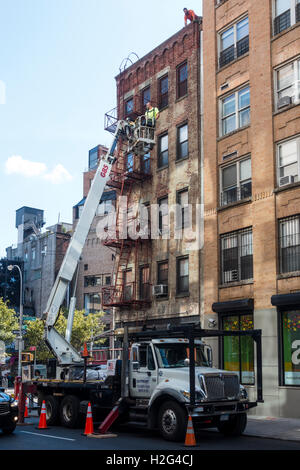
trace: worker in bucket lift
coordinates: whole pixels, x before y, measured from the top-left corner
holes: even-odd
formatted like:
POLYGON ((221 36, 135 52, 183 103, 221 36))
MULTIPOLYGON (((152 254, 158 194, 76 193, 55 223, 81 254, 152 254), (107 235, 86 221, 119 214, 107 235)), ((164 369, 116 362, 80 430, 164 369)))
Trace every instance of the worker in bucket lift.
POLYGON ((145 121, 145 125, 149 127, 155 127, 156 123, 160 116, 159 110, 156 106, 155 109, 152 105, 150 101, 146 104, 145 121))
POLYGON ((189 20, 191 22, 195 21, 199 18, 198 17, 193 10, 189 10, 186 8, 183 9, 184 13, 184 23, 186 27, 187 25, 187 21, 189 20))

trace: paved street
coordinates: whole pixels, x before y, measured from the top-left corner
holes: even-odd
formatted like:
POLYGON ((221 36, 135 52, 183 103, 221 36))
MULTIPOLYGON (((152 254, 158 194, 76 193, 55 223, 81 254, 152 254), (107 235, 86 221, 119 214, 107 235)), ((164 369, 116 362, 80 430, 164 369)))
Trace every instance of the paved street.
POLYGON ((0 433, 0 450, 114 450, 168 450, 172 451, 193 450, 265 450, 300 450, 300 443, 296 442, 273 439, 268 439, 245 436, 238 438, 226 438, 214 430, 202 431, 197 434, 197 447, 186 448, 183 444, 171 443, 165 441, 156 433, 134 427, 125 427, 116 431, 117 437, 106 439, 88 438, 82 435, 83 431, 79 429, 68 429, 60 427, 52 427, 45 430, 39 430, 35 428, 38 426, 38 418, 33 417, 26 420, 32 424, 23 426, 18 426, 14 434, 7 436, 0 433))

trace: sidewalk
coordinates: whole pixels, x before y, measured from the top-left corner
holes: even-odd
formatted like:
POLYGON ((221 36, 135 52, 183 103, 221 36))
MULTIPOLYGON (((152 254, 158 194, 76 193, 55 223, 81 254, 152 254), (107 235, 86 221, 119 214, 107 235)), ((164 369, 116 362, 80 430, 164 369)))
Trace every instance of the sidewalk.
POLYGON ((300 446, 300 419, 284 418, 265 417, 260 417, 248 416, 248 423, 244 435, 251 436, 266 438, 285 440, 294 441, 298 441, 300 446))

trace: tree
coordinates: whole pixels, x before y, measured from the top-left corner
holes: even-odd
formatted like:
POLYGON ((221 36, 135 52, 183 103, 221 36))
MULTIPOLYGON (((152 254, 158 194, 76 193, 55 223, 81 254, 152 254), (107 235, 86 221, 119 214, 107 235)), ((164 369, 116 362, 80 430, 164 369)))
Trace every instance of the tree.
MULTIPOLYGON (((71 341, 72 346, 78 351, 83 347, 84 343, 90 341, 92 337, 101 333, 104 329, 104 324, 100 321, 104 313, 85 315, 84 311, 75 310, 71 341)), ((30 346, 37 346, 36 354, 37 360, 44 361, 53 356, 49 350, 44 340, 44 322, 40 319, 34 320, 36 321, 27 322, 27 327, 25 337, 25 349, 29 349, 30 346)), ((56 330, 63 336, 65 336, 67 321, 66 312, 62 312, 55 326, 56 330)), ((96 341, 100 345, 104 340, 103 339, 96 341)))
POLYGON ((15 338, 13 331, 19 329, 19 325, 17 317, 15 310, 8 307, 7 302, 4 302, 3 298, 0 297, 0 340, 3 341, 7 345, 13 342, 15 338))

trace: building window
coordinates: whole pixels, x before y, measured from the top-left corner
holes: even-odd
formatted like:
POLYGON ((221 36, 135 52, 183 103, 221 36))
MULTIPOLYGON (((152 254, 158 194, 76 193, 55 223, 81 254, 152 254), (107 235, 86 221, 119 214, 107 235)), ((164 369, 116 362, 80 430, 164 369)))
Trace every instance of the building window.
POLYGON ((104 283, 106 286, 111 284, 111 276, 109 275, 107 276, 105 276, 105 280, 104 283))
POLYGON ((103 216, 108 214, 113 211, 114 206, 111 200, 104 200, 106 201, 102 201, 98 206, 97 211, 97 216, 103 216))
POLYGON ((187 123, 183 125, 182 125, 177 128, 177 158, 175 159, 179 160, 184 158, 188 156, 188 150, 189 152, 188 145, 188 124, 187 123))
POLYGON ((160 168, 164 167, 168 165, 168 134, 164 134, 158 138, 158 168, 160 168))
POLYGON ((241 20, 224 31, 219 34, 220 44, 219 67, 222 67, 237 58, 241 56, 249 51, 249 26, 248 17, 241 20))
POLYGON ((124 110, 125 114, 125 118, 130 115, 133 111, 134 107, 134 102, 133 97, 132 97, 125 101, 125 108, 124 110))
POLYGON ((300 100, 300 58, 280 68, 276 72, 276 81, 275 85, 276 93, 276 103, 277 109, 282 109, 283 107, 293 103, 298 104, 300 100))
MULTIPOLYGON (((225 336, 223 339, 223 368, 226 370, 238 372, 240 378, 240 382, 245 385, 254 385, 255 378, 254 375, 254 345, 253 338, 249 336, 225 336)), ((238 314, 226 316, 223 316, 221 320, 223 330, 228 331, 236 331, 253 330, 253 316, 252 312, 247 314, 238 314)))
POLYGON ((176 290, 177 294, 188 294, 189 292, 189 260, 188 256, 183 258, 179 258, 176 260, 177 264, 177 270, 176 268, 177 278, 177 288, 176 290))
POLYGON ((250 122, 250 88, 246 87, 228 96, 221 101, 221 135, 226 135, 236 130, 249 124, 250 122))
POLYGON ((84 279, 84 287, 90 287, 99 286, 102 284, 101 280, 101 276, 85 276, 84 279))
POLYGON ((251 164, 251 158, 247 158, 236 162, 225 167, 221 168, 221 206, 223 206, 252 196, 251 164))
POLYGON ((84 264, 84 271, 87 271, 88 269, 88 264, 84 264))
POLYGON ((98 147, 95 148, 89 151, 89 170, 93 170, 97 168, 98 162, 98 147))
POLYGON ((300 169, 300 136, 298 137, 281 143, 277 145, 278 163, 278 183, 279 187, 284 186, 288 184, 294 183, 299 181, 300 169))
POLYGON ((221 283, 225 284, 233 282, 248 280, 252 280, 253 276, 253 258, 252 235, 252 229, 249 228, 221 236, 221 283))
POLYGON ((125 301, 127 301, 132 300, 133 292, 133 276, 132 269, 128 269, 123 272, 124 288, 123 296, 125 301))
POLYGON ((178 99, 187 95, 188 87, 188 71, 187 62, 184 63, 177 68, 177 99, 178 99))
POLYGON ((298 271, 300 271, 300 216, 295 216, 282 219, 279 222, 279 239, 280 257, 279 261, 280 267, 280 273, 288 273, 298 271))
POLYGON ((168 286, 168 261, 159 261, 157 265, 157 284, 160 285, 164 285, 168 286))
POLYGON ((287 29, 291 26, 300 21, 300 0, 275 0, 274 4, 275 8, 274 13, 274 35, 276 35, 287 29))
POLYGON ((144 114, 146 110, 146 104, 151 101, 151 95, 150 86, 142 90, 142 113, 144 114))
POLYGON ((144 266, 140 268, 139 279, 139 296, 140 300, 149 300, 150 298, 150 270, 149 266, 144 266))
POLYGON ((300 309, 296 310, 281 312, 281 324, 282 346, 283 381, 282 385, 291 386, 300 386, 300 309))
POLYGON ((160 234, 161 235, 168 233, 169 229, 169 212, 168 201, 168 197, 164 197, 158 200, 159 211, 158 216, 158 226, 160 234))
POLYGON ((85 312, 86 314, 97 313, 101 311, 101 298, 100 294, 86 294, 84 295, 85 307, 85 312))
POLYGON ((177 212, 176 228, 180 229, 181 228, 183 229, 189 227, 189 196, 188 189, 183 189, 185 190, 178 191, 177 194, 178 214, 177 212))
POLYGON ((168 75, 163 77, 159 80, 159 106, 160 110, 168 106, 168 75))

